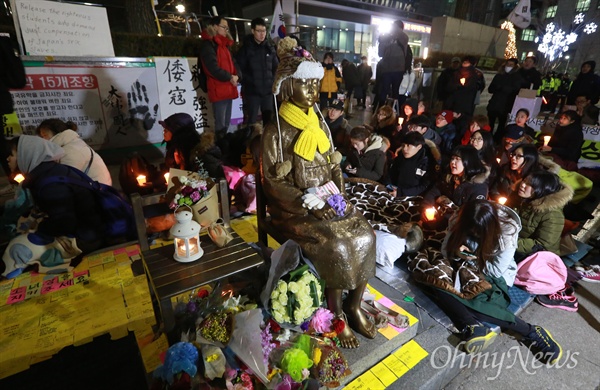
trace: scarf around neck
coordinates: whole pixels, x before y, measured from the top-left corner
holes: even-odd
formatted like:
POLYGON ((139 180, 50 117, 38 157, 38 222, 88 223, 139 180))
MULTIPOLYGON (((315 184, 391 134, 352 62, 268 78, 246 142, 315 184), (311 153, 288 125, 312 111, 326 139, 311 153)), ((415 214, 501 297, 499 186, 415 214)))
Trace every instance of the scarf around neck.
POLYGON ((294 146, 294 152, 299 156, 309 161, 313 161, 317 148, 322 155, 329 149, 331 145, 326 133, 319 127, 319 121, 314 109, 310 108, 307 115, 300 108, 289 102, 283 102, 280 109, 279 113, 284 120, 297 129, 302 130, 294 146))

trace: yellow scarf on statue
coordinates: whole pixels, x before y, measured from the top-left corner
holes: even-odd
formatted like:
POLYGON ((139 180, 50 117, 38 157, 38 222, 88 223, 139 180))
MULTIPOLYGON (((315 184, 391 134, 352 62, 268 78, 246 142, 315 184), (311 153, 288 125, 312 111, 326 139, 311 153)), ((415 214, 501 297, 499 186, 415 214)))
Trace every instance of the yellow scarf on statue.
POLYGON ((322 155, 329 149, 331 145, 329 139, 324 131, 320 128, 318 118, 312 107, 308 110, 308 114, 306 114, 294 104, 287 102, 283 102, 279 111, 280 116, 288 123, 301 131, 300 135, 294 146, 294 152, 299 156, 309 161, 313 161, 317 148, 322 155))

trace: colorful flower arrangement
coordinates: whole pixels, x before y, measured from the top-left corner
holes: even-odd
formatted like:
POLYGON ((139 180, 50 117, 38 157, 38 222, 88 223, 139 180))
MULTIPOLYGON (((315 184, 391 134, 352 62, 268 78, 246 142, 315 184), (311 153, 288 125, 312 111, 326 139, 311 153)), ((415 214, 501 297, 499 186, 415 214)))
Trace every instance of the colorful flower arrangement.
POLYGON ((210 186, 206 179, 202 179, 198 180, 189 178, 185 176, 179 176, 178 179, 181 185, 170 204, 168 206, 172 209, 185 205, 190 206, 195 204, 203 198, 209 195, 209 191, 212 186, 210 186))
POLYGON ((290 273, 288 281, 279 280, 270 297, 271 313, 276 322, 283 323, 292 323, 296 325, 300 325, 312 316, 312 315, 321 305, 323 298, 323 288, 321 283, 309 269, 308 265, 305 265, 290 273))

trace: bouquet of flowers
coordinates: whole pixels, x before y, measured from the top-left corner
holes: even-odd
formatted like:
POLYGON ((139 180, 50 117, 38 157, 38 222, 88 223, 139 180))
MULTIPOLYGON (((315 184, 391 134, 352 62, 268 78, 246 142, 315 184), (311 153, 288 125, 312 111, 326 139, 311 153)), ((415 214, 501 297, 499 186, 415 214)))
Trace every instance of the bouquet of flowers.
POLYGON ((203 198, 209 195, 209 191, 210 189, 209 184, 206 179, 195 179, 184 176, 180 176, 173 179, 176 189, 173 195, 173 199, 170 201, 169 206, 172 209, 185 205, 191 206, 195 204, 203 198), (179 181, 179 187, 177 184, 179 181))
POLYGON ((323 288, 321 283, 309 269, 309 265, 305 265, 288 274, 287 282, 282 279, 278 281, 276 286, 271 293, 270 300, 271 313, 276 321, 280 323, 285 322, 299 325, 308 320, 312 315, 321 305, 323 298, 323 288))

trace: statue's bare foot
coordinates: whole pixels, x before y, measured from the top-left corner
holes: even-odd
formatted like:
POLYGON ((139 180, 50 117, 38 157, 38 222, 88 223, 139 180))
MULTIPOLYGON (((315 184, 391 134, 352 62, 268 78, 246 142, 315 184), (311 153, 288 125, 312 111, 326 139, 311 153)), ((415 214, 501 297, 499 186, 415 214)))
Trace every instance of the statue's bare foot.
POLYGON ((377 335, 377 329, 375 325, 360 308, 344 308, 344 313, 346 313, 348 321, 347 324, 354 330, 365 337, 372 339, 377 335))
POLYGON ((337 336, 340 342, 341 347, 349 349, 354 348, 359 348, 359 341, 348 324, 345 316, 342 315, 338 317, 339 320, 344 322, 345 326, 342 332, 339 334, 337 336))

